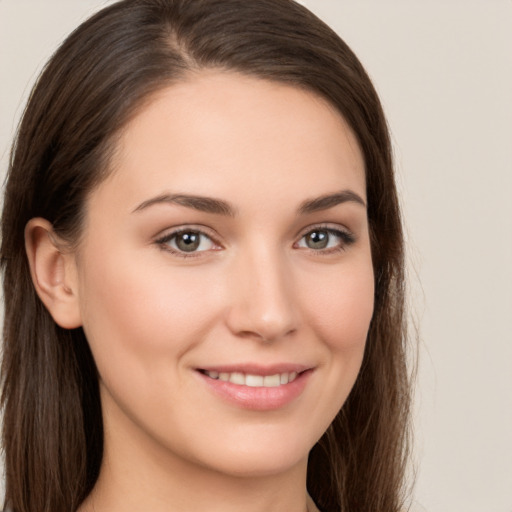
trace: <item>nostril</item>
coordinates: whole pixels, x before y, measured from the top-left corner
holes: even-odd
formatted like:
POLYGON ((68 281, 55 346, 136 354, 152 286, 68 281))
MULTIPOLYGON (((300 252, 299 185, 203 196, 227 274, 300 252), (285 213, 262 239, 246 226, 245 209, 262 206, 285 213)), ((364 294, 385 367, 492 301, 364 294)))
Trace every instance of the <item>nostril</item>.
POLYGON ((288 329, 282 329, 278 327, 268 328, 268 325, 267 328, 261 328, 258 330, 247 330, 238 332, 237 335, 242 338, 253 339, 265 344, 269 344, 274 342, 279 339, 291 336, 296 332, 296 328, 288 329))

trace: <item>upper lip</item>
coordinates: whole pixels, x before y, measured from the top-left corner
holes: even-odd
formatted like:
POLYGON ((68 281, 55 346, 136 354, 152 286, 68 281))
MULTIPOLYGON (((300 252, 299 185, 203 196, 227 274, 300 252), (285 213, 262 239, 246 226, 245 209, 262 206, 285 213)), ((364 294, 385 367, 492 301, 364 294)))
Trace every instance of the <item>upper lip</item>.
POLYGON ((314 366, 310 365, 287 363, 281 363, 269 365, 263 365, 252 363, 244 363, 240 364, 232 364, 210 365, 202 367, 198 367, 197 370, 210 372, 229 373, 239 373, 263 376, 268 376, 278 374, 295 372, 300 373, 313 368, 314 366))

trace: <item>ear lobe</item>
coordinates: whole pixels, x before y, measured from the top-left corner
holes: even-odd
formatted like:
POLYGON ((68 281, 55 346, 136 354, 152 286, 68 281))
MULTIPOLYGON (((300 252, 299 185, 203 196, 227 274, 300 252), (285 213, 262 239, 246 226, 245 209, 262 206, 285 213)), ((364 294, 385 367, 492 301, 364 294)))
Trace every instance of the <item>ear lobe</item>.
POLYGON ((32 280, 37 293, 55 321, 60 326, 67 329, 72 329, 82 325, 79 305, 76 267, 74 255, 69 252, 63 251, 64 244, 59 244, 58 238, 53 231, 53 227, 47 220, 40 218, 32 218, 25 227, 25 246, 30 268, 32 280))

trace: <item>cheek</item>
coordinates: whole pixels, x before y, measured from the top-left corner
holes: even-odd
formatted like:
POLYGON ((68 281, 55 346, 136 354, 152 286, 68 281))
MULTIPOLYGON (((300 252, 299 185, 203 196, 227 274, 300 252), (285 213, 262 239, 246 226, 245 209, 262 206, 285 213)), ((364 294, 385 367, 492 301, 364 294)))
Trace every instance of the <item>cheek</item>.
POLYGON ((324 279, 317 282, 314 291, 310 294, 308 304, 308 311, 311 324, 314 325, 321 338, 333 353, 339 352, 348 354, 352 352, 362 355, 374 307, 374 285, 373 270, 370 262, 363 262, 359 265, 351 267, 336 273, 332 273, 324 279))
POLYGON ((321 356, 321 364, 317 375, 320 394, 315 397, 314 404, 310 410, 312 427, 317 436, 313 441, 318 440, 341 409, 351 391, 359 373, 364 354, 369 325, 373 314, 374 296, 374 281, 371 261, 368 257, 357 264, 351 264, 325 275, 317 274, 314 287, 309 287, 310 293, 302 298, 302 302, 307 305, 305 317, 311 333, 317 341, 321 356))
POLYGON ((181 271, 171 272, 160 265, 151 265, 146 261, 139 261, 132 253, 129 257, 104 258, 99 265, 87 266, 87 274, 82 276, 80 289, 83 325, 101 374, 104 378, 117 368, 124 373, 135 375, 143 369, 150 373, 160 366, 174 363, 178 355, 200 341, 209 328, 215 316, 213 295, 216 290, 204 287, 204 280, 197 270, 194 274, 181 271))

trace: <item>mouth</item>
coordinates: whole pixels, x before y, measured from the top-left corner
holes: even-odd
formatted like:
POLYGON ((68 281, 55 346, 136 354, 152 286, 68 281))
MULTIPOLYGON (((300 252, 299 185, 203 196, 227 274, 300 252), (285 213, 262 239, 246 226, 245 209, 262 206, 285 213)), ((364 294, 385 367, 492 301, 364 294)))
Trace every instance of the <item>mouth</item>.
POLYGON ((280 409, 295 402, 303 392, 315 368, 298 365, 281 365, 270 367, 260 367, 253 365, 236 366, 196 369, 209 390, 224 401, 240 408, 260 411, 280 409))

